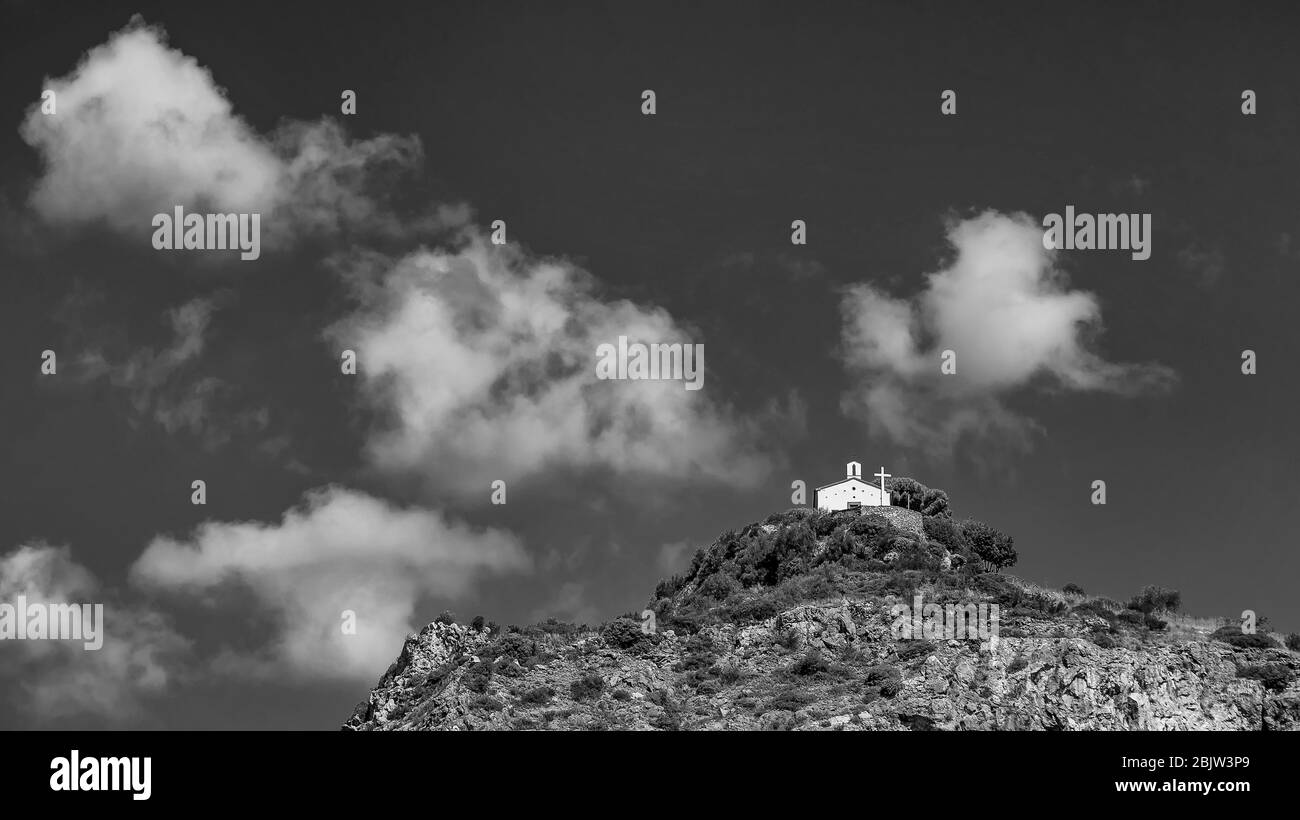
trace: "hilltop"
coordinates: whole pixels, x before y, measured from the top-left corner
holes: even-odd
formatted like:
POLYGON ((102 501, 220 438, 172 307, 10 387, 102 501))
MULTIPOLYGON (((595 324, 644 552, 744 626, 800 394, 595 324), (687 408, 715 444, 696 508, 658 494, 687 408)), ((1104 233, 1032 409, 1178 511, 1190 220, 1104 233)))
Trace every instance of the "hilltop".
POLYGON ((458 624, 448 615, 408 638, 397 660, 342 727, 353 730, 398 729, 986 729, 1186 729, 1271 730, 1300 728, 1300 658, 1274 636, 1177 618, 1178 592, 1149 586, 1126 604, 1086 593, 1074 585, 1055 591, 1000 572, 1017 558, 1011 538, 978 521, 953 522, 944 495, 921 487, 911 498, 901 484, 889 487, 906 514, 881 515, 872 507, 830 513, 801 507, 724 534, 696 554, 687 572, 660 582, 646 607, 591 630, 553 621, 526 628, 458 624), (922 619, 898 616, 918 603, 979 615, 981 627, 903 635, 922 619), (998 616, 994 640, 988 640, 993 612, 998 616))

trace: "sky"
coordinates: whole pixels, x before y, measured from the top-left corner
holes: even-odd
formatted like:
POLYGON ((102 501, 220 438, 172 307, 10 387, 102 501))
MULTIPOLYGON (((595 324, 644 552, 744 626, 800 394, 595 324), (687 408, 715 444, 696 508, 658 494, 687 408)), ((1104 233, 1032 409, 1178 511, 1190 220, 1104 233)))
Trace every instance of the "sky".
POLYGON ((102 2, 71 15, 61 3, 5 2, 0 30, 0 343, 0 599, 104 604, 105 645, 16 640, 0 643, 0 728, 336 729, 396 657, 404 637, 446 609, 511 625, 555 618, 592 625, 642 607, 655 585, 720 533, 792 506, 792 482, 812 488, 842 478, 847 460, 947 490, 957 518, 977 517, 1014 536, 1020 577, 1125 599, 1149 583, 1177 588, 1189 613, 1232 617, 1251 608, 1281 631, 1300 630, 1290 511, 1298 495, 1294 324, 1300 237, 1296 152, 1300 64, 1288 37, 1299 12, 1285 5, 1133 4, 1111 10, 1029 4, 690 4, 371 3, 363 15, 292 3, 266 17, 225 5, 102 2), (617 340, 704 345, 703 384, 597 379, 597 348, 617 340), (1152 254, 1045 248, 1042 219, 1069 206, 1081 213, 1150 214, 1152 254), (184 213, 260 213, 260 255, 154 247, 154 216, 184 213), (941 112, 943 91, 955 91, 956 114, 941 112), (956 373, 940 372, 944 350, 955 352, 956 373))

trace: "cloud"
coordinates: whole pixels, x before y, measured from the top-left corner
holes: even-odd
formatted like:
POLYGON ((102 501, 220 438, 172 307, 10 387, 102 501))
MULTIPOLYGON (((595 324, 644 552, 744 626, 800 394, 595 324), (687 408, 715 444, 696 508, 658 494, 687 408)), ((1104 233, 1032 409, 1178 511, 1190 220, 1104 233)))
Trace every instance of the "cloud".
POLYGON ((422 250, 387 266, 372 256, 353 265, 349 274, 359 307, 327 333, 339 347, 356 350, 365 399, 379 416, 368 443, 370 461, 387 473, 421 476, 430 488, 463 497, 487 499, 491 481, 523 479, 553 468, 603 469, 684 483, 697 479, 751 487, 771 469, 774 460, 761 445, 763 430, 795 417, 775 407, 755 417, 742 417, 708 396, 718 378, 706 372, 704 390, 685 390, 682 381, 598 380, 595 369, 597 347, 626 335, 630 341, 701 343, 663 309, 622 300, 601 300, 589 275, 565 261, 531 259, 516 247, 491 245, 477 232, 466 232, 460 250, 422 250))
POLYGON ((84 640, 6 640, 0 643, 0 678, 18 691, 18 710, 43 719, 91 714, 118 722, 140 715, 144 698, 166 692, 182 670, 190 644, 173 630, 165 618, 147 607, 123 604, 101 586, 93 574, 72 559, 70 548, 38 544, 22 546, 0 557, 0 603, 15 604, 18 596, 24 596, 29 604, 103 604, 103 644, 98 650, 86 650, 84 640))
POLYGON ((379 195, 389 174, 410 172, 423 161, 419 139, 389 135, 349 142, 338 123, 289 121, 263 136, 238 115, 210 72, 194 59, 168 46, 162 27, 145 25, 138 16, 105 43, 89 51, 71 74, 44 83, 56 96, 56 113, 42 114, 39 102, 30 107, 19 133, 41 155, 45 167, 29 201, 47 222, 75 226, 100 222, 146 243, 152 235, 151 218, 178 205, 191 212, 262 213, 263 242, 282 245, 300 236, 354 230, 393 235, 414 227, 434 228, 466 219, 466 211, 447 205, 407 224, 397 218, 379 195))
POLYGON ((218 671, 239 675, 370 682, 393 660, 405 635, 414 630, 415 607, 422 594, 463 597, 483 575, 526 570, 531 564, 514 535, 495 529, 476 530, 427 509, 404 509, 354 490, 331 485, 308 493, 300 506, 286 511, 280 522, 205 522, 187 539, 156 537, 131 568, 131 580, 141 588, 181 594, 203 593, 220 604, 233 586, 251 593, 257 606, 272 618, 273 633, 257 650, 228 650, 216 661, 218 671), (356 614, 356 634, 344 634, 342 615, 348 609, 356 614))
POLYGON ((1167 389, 1176 380, 1173 371, 1159 364, 1114 364, 1088 349, 1088 342, 1100 332, 1101 308, 1094 294, 1069 289, 1064 274, 1054 267, 1055 254, 1042 246, 1042 228, 1027 214, 1004 215, 990 210, 974 218, 950 222, 946 235, 956 254, 948 266, 928 276, 925 290, 910 299, 896 299, 865 283, 848 287, 843 297, 843 357, 854 383, 841 400, 844 411, 865 420, 871 433, 936 456, 949 456, 962 439, 985 440, 1027 449, 1038 424, 1006 407, 1005 397, 1033 384, 1068 390, 1135 395, 1167 389), (941 353, 947 349, 956 353, 956 375, 941 374, 941 353))
POLYGON ((1180 249, 1176 256, 1177 262, 1186 270, 1196 275, 1198 286, 1204 289, 1212 288, 1220 281, 1226 270, 1226 259, 1222 249, 1217 246, 1194 241, 1193 243, 1180 249))
POLYGON ((169 433, 186 431, 198 437, 206 448, 213 449, 229 441, 236 430, 261 431, 269 425, 269 411, 264 407, 224 411, 231 402, 234 387, 226 381, 210 375, 195 375, 189 370, 206 348, 211 317, 217 307, 218 298, 202 297, 193 299, 166 313, 174 336, 169 345, 159 350, 144 348, 117 362, 111 361, 103 350, 90 350, 79 359, 78 379, 84 382, 106 381, 126 394, 133 410, 133 424, 140 419, 151 419, 169 433))

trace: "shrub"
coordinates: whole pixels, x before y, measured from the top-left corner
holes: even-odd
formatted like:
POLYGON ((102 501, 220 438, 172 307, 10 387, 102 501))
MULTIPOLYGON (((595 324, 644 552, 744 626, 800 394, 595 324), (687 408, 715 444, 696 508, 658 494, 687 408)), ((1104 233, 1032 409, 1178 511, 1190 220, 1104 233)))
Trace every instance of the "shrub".
POLYGON ((446 625, 451 625, 457 623, 454 614, 449 610, 445 610, 436 617, 435 622, 446 625))
POLYGON ((1112 610, 1107 608, 1095 601, 1086 601, 1073 607, 1072 611, 1081 615, 1101 618, 1109 622, 1113 622, 1117 616, 1112 610))
POLYGON ((603 691, 605 684, 603 679, 598 673, 589 672, 571 683, 570 690, 573 698, 580 701, 595 698, 603 691))
POLYGON ((931 541, 942 545, 951 553, 957 553, 964 552, 967 546, 960 529, 950 518, 938 516, 926 516, 923 520, 923 530, 927 538, 931 541))
POLYGON ((1248 634, 1242 633, 1240 626, 1230 625, 1218 629, 1211 635, 1212 639, 1227 643, 1236 648, 1277 648, 1276 642, 1268 636, 1260 633, 1248 634))
POLYGON ((727 620, 739 624, 766 620, 774 617, 779 613, 779 609, 775 601, 768 597, 734 597, 725 602, 724 609, 727 620))
POLYGON ((471 628, 475 631, 482 631, 485 626, 485 620, 483 616, 477 615, 471 622, 471 628))
POLYGON ((469 667, 462 679, 462 685, 471 691, 480 694, 485 692, 492 675, 492 665, 490 661, 482 660, 469 667))
POLYGON ((1267 690, 1280 691, 1286 688, 1292 677, 1292 673, 1287 665, 1279 663, 1269 663, 1260 665, 1245 665, 1237 669, 1237 677, 1259 680, 1267 690))
POLYGON ((814 649, 808 652, 792 664, 788 670, 792 675, 807 676, 829 672, 830 666, 819 650, 814 649))
POLYGON ((816 698, 813 694, 801 689, 792 687, 777 693, 769 702, 765 711, 781 710, 796 711, 814 702, 816 698))
POLYGON ((1140 625, 1144 623, 1145 615, 1134 609, 1127 609, 1120 612, 1117 617, 1124 622, 1136 625, 1140 625))
POLYGON ((1285 639, 1285 644, 1287 648, 1293 651, 1300 651, 1300 633, 1293 632, 1287 635, 1285 639))
POLYGON ((724 600, 732 594, 741 590, 742 586, 736 578, 720 573, 716 573, 706 578, 699 588, 700 594, 720 601, 724 600))
POLYGON ((1167 626, 1167 622, 1149 613, 1144 616, 1143 623, 1149 630, 1156 631, 1163 631, 1167 626))
POLYGON ((556 692, 550 686, 539 686, 525 692, 521 698, 524 703, 532 705, 544 705, 550 702, 556 692))
POLYGON ((621 688, 614 691, 612 695, 615 700, 624 702, 626 701, 630 701, 632 697, 630 691, 621 688))
POLYGON ((1067 583, 1061 590, 1065 595, 1084 596, 1086 593, 1082 587, 1073 583, 1067 583))
POLYGON ((1018 557, 1013 545, 1012 537, 1005 534, 985 523, 974 519, 968 519, 961 524, 961 533, 974 555, 987 565, 997 570, 1014 565, 1018 557))
POLYGON ((1180 593, 1176 590, 1155 585, 1148 585, 1137 595, 1130 600, 1127 608, 1144 613, 1149 613, 1157 611, 1176 611, 1180 604, 1180 593))
POLYGON ((638 650, 652 644, 647 635, 642 631, 642 627, 639 622, 627 617, 621 617, 605 625, 601 632, 602 637, 610 645, 623 650, 638 650))
POLYGON ((1100 648, 1109 649, 1113 648, 1117 645, 1114 640, 1108 633, 1100 632, 1095 632, 1090 637, 1092 642, 1100 648))
POLYGON ((656 600, 666 598, 671 598, 686 584, 686 578, 678 574, 674 574, 670 578, 659 581, 655 589, 654 596, 656 600))
POLYGON ((920 657, 927 656, 933 652, 936 648, 935 644, 927 640, 897 641, 896 650, 897 657, 900 662, 905 662, 920 657))
POLYGON ((504 656, 522 662, 538 654, 539 649, 536 641, 518 632, 501 635, 497 640, 478 651, 479 656, 494 658, 504 656))
POLYGON ((503 703, 499 700, 493 697, 486 695, 482 695, 471 702, 471 708, 479 710, 493 712, 502 710, 505 708, 503 703))
POLYGON ((1007 670, 1008 674, 1012 674, 1028 667, 1028 661, 1022 656, 1017 656, 1008 667, 1007 670))

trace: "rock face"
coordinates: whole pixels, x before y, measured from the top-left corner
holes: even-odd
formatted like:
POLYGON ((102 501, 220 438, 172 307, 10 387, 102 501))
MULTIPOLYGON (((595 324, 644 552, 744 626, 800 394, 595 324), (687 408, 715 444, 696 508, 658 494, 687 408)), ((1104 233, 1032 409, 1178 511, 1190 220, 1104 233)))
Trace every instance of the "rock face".
POLYGON ((1291 730, 1300 728, 1300 659, 1285 649, 1241 649, 1217 641, 1196 640, 1103 648, 1089 639, 1089 619, 1078 614, 1042 619, 1022 614, 1003 620, 1003 636, 990 647, 971 640, 894 640, 889 599, 846 595, 795 604, 760 622, 706 625, 696 634, 639 635, 630 625, 572 637, 493 635, 452 624, 433 624, 408 639, 397 659, 343 729, 548 729, 1097 730, 1291 730), (1267 684, 1249 675, 1262 666, 1274 670, 1267 684))

